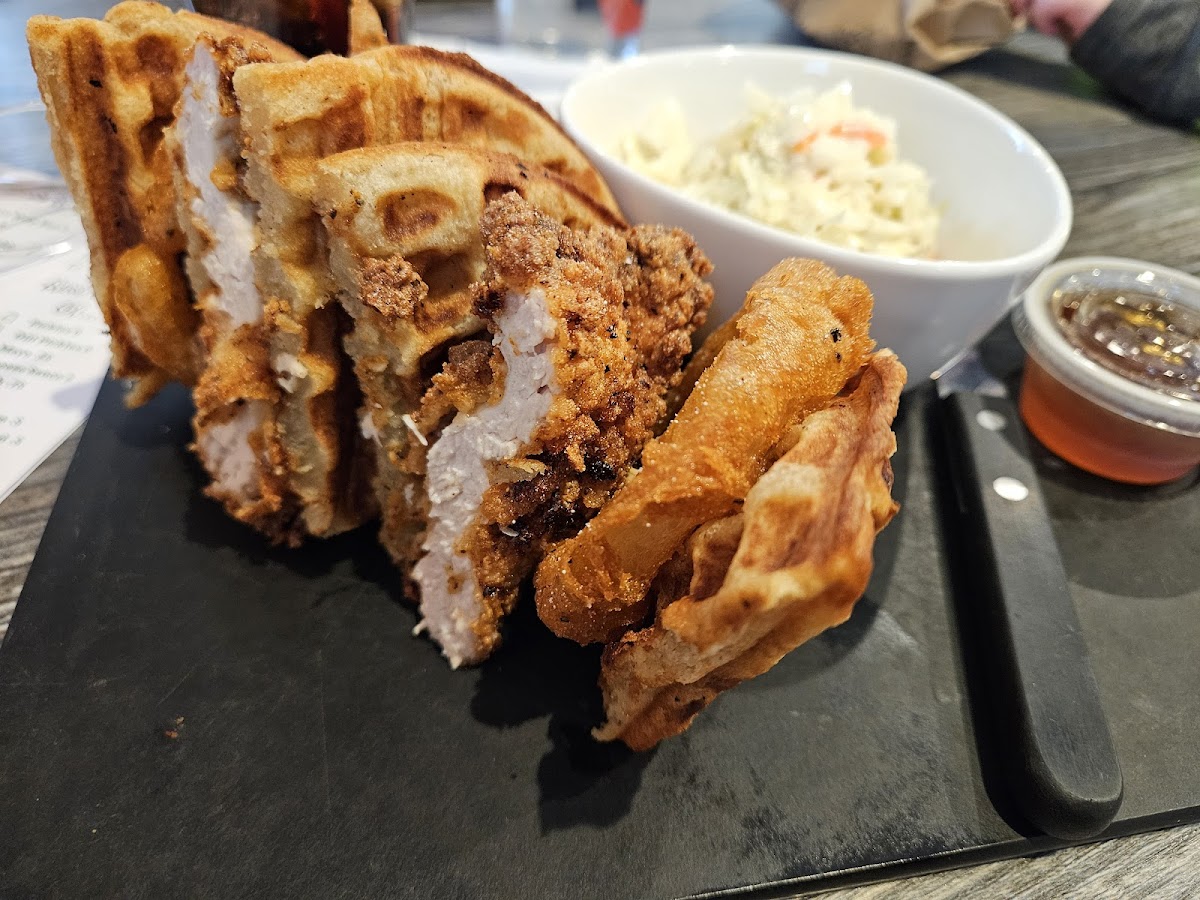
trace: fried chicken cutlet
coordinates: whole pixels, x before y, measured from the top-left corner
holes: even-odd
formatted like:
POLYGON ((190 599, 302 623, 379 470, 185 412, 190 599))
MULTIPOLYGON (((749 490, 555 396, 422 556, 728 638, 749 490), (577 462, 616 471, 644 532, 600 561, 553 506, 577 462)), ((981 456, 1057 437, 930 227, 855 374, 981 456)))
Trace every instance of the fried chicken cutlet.
POLYGON ((704 321, 713 293, 703 278, 711 266, 684 232, 653 227, 575 231, 544 216, 512 192, 490 203, 481 223, 489 267, 475 307, 488 324, 492 350, 490 373, 472 385, 436 380, 415 417, 420 423, 448 408, 454 417, 430 440, 425 464, 428 525, 413 576, 419 587, 422 622, 453 664, 480 662, 497 646, 500 620, 513 607, 520 582, 532 571, 547 544, 573 533, 600 509, 637 460, 665 407, 665 392, 678 378, 694 332, 704 321))
POLYGON ((253 259, 258 243, 258 208, 242 188, 242 125, 232 83, 233 73, 243 65, 271 60, 260 46, 229 38, 217 41, 202 36, 196 43, 185 68, 185 79, 176 121, 167 131, 167 143, 173 158, 179 220, 187 236, 186 269, 201 319, 200 336, 204 351, 202 367, 194 391, 193 448, 212 481, 205 491, 224 505, 231 516, 255 527, 274 541, 295 542, 301 536, 295 526, 297 507, 290 494, 274 417, 280 392, 269 363, 269 337, 262 294, 256 283, 253 259))
POLYGON ((178 221, 171 163, 162 138, 174 119, 184 80, 184 65, 198 37, 235 38, 257 45, 266 58, 282 61, 299 60, 299 54, 261 33, 231 23, 183 11, 175 13, 156 3, 128 0, 111 7, 103 20, 33 16, 26 25, 30 54, 45 105, 56 161, 71 191, 88 237, 93 288, 111 335, 113 375, 132 382, 128 400, 133 406, 144 402, 169 380, 193 384, 202 364, 203 351, 195 333, 199 324, 180 262, 186 239, 178 221))

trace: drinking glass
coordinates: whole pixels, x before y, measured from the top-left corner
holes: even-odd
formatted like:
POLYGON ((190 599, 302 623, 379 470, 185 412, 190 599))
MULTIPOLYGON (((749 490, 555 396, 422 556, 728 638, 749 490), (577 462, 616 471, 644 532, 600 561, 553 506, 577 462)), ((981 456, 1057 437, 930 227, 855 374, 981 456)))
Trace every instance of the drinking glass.
MULTIPOLYGON (((193 0, 194 9, 201 13, 241 23, 271 35, 310 56, 326 51, 345 53, 347 49, 348 19, 348 0, 193 0)), ((393 43, 404 43, 413 0, 372 0, 393 43)))
POLYGON ((495 0, 497 36, 501 44, 519 46, 555 55, 585 55, 604 48, 613 57, 624 57, 637 53, 642 24, 644 0, 495 0))
POLYGON ((644 10, 644 0, 599 0, 599 7, 607 29, 610 40, 610 53, 617 58, 624 58, 636 55, 639 49, 644 10))

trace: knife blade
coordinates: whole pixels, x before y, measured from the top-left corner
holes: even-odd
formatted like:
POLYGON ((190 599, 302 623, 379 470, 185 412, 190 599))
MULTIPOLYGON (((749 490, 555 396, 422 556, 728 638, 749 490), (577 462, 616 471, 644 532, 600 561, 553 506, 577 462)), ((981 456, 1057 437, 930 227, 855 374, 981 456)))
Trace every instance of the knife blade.
POLYGON ((1123 779, 1064 568, 1030 452, 1029 437, 1004 384, 990 374, 973 348, 935 378, 938 397, 935 421, 942 433, 945 464, 940 483, 948 493, 948 534, 955 534, 954 560, 968 594, 958 598, 979 628, 976 636, 987 662, 985 679, 991 730, 1002 746, 995 747, 1012 800, 1028 822, 1053 837, 1076 840, 1098 835, 1114 819, 1123 797, 1123 779))

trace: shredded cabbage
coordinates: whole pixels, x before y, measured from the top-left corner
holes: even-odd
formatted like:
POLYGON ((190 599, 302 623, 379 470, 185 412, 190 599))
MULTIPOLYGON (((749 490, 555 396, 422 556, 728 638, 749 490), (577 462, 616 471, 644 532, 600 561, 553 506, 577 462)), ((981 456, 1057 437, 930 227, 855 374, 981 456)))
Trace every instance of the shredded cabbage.
POLYGON ((621 137, 615 149, 618 157, 642 173, 689 196, 795 233, 860 251, 899 257, 933 257, 941 213, 931 200, 929 175, 916 164, 898 159, 895 121, 853 104, 848 82, 821 94, 809 90, 782 97, 772 96, 752 84, 747 86, 748 116, 713 140, 696 144, 689 134, 681 104, 671 98, 654 109, 642 128, 621 137))

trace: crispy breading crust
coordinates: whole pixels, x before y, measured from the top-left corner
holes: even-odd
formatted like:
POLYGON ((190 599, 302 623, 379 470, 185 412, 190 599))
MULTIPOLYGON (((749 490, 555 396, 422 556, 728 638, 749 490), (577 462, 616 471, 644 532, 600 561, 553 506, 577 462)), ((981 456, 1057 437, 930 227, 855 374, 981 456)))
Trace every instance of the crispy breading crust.
POLYGON ((170 161, 162 140, 165 128, 172 123, 182 85, 185 56, 199 35, 239 38, 266 47, 275 59, 300 59, 293 50, 251 29, 188 12, 172 13, 160 4, 130 0, 111 7, 103 21, 33 16, 26 27, 30 54, 47 112, 55 158, 70 188, 88 237, 94 291, 111 334, 113 375, 133 381, 127 402, 138 406, 172 379, 192 384, 198 374, 201 351, 195 334, 198 323, 179 261, 185 238, 177 220, 170 161))
POLYGON ((904 368, 889 350, 873 355, 848 395, 805 417, 797 443, 749 490, 742 515, 715 523, 727 540, 692 542, 690 593, 661 607, 653 626, 627 635, 604 650, 600 680, 608 722, 594 733, 599 740, 619 739, 639 751, 683 730, 716 695, 773 667, 785 654, 826 629, 845 621, 870 580, 875 536, 899 510, 890 495, 892 477, 889 460, 897 445, 891 427, 905 379, 904 368), (718 590, 711 594, 712 574, 728 556, 730 534, 739 534, 737 550, 718 590))
POLYGON ((667 416, 661 427, 665 429, 678 413, 694 389, 700 377, 713 362, 728 341, 737 335, 738 322, 742 313, 742 309, 711 333, 688 361, 678 382, 667 394, 667 416))
MULTIPOLYGON (((245 325, 219 343, 209 357, 209 364, 193 391, 196 410, 193 427, 198 439, 211 429, 225 424, 247 403, 261 402, 273 406, 277 399, 267 356, 267 345, 261 326, 245 325)), ((283 455, 273 421, 269 418, 247 438, 258 466, 253 496, 222 491, 214 481, 205 487, 205 493, 222 504, 232 517, 254 528, 273 542, 297 546, 303 536, 297 525, 298 506, 288 490, 283 455)), ((206 458, 198 440, 191 447, 214 480, 219 469, 219 461, 206 458)))
POLYGON ((712 300, 712 289, 703 279, 712 267, 685 232, 656 227, 637 227, 627 232, 601 227, 586 232, 572 230, 542 214, 513 192, 490 203, 481 223, 489 268, 475 308, 487 320, 503 307, 510 293, 542 292, 559 330, 553 352, 558 392, 543 423, 484 494, 478 518, 457 547, 473 561, 484 611, 473 627, 479 638, 479 659, 488 654, 499 640, 498 621, 512 608, 520 582, 528 575, 548 544, 572 534, 603 505, 630 468, 664 412, 666 391, 680 376, 681 363, 691 348, 691 334, 703 323, 712 300))
POLYGON ((817 262, 792 259, 780 263, 751 287, 733 337, 721 330, 713 338, 726 341, 667 430, 644 449, 641 473, 630 479, 578 536, 553 548, 539 567, 535 581, 539 617, 556 634, 582 643, 608 642, 644 620, 652 608, 647 591, 658 571, 699 524, 732 514, 770 462, 770 451, 799 416, 835 396, 874 346, 867 333, 872 301, 866 286, 817 262))

